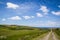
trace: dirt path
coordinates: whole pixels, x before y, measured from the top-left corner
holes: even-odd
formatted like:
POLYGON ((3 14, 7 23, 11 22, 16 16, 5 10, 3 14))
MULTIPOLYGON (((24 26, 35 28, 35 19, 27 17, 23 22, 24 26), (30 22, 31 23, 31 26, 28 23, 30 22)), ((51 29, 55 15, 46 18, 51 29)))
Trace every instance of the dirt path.
POLYGON ((41 40, 49 40, 49 38, 51 34, 51 33, 50 31, 47 35, 42 38, 38 39, 41 40))
POLYGON ((53 33, 55 32, 50 31, 52 32, 48 32, 50 33, 48 34, 44 37, 41 39, 39 40, 58 40, 55 34, 53 33))
POLYGON ((52 36, 53 40, 58 40, 54 33, 52 33, 52 36))
POLYGON ((58 40, 55 34, 53 33, 55 32, 50 31, 52 32, 50 32, 44 36, 45 37, 34 39, 37 40, 58 40))

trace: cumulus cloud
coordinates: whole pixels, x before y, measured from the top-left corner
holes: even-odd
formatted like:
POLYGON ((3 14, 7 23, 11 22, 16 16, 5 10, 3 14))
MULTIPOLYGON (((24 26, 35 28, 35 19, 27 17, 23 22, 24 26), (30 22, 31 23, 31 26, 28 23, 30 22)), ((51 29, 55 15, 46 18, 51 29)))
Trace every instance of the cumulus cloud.
POLYGON ((37 15, 37 17, 42 17, 44 16, 40 13, 36 13, 37 15))
POLYGON ((23 18, 28 19, 34 18, 34 16, 23 16, 23 18))
POLYGON ((56 24, 56 22, 51 21, 47 21, 47 24, 45 25, 51 26, 55 26, 56 24))
POLYGON ((45 6, 41 6, 39 10, 40 10, 46 14, 49 12, 48 8, 45 6))
POLYGON ((60 27, 60 22, 50 21, 37 21, 36 24, 32 24, 35 26, 44 27, 60 27))
POLYGON ((4 19, 3 17, 2 21, 6 21, 5 17, 4 19))
POLYGON ((31 16, 31 18, 35 18, 35 16, 31 16))
POLYGON ((17 16, 12 17, 7 19, 16 20, 21 20, 21 17, 17 16))
POLYGON ((9 2, 7 2, 7 8, 10 8, 15 9, 19 7, 19 5, 9 2))
POLYGON ((46 21, 48 22, 44 24, 47 26, 52 27, 59 27, 60 26, 59 22, 51 21, 46 21))
POLYGON ((52 14, 59 16, 60 16, 60 11, 54 12, 56 11, 52 11, 52 14))
POLYGON ((32 17, 28 16, 22 16, 26 19, 30 19, 32 17))
POLYGON ((57 6, 60 8, 60 5, 57 6))

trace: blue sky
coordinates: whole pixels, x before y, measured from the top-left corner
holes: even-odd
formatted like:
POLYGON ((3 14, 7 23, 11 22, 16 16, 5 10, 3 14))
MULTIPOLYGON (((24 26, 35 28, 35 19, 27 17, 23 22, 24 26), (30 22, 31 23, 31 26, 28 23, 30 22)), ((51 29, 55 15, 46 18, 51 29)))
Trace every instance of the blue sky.
POLYGON ((0 0, 0 24, 11 24, 24 25, 30 26, 43 27, 60 27, 60 0, 0 0))

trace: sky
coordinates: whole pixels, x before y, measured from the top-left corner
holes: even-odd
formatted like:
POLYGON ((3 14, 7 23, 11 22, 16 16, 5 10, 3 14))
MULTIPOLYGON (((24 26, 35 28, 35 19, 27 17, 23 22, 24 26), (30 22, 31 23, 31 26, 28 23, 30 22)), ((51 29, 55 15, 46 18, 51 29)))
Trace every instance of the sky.
POLYGON ((37 27, 60 27, 60 0, 0 0, 0 24, 9 24, 22 25, 30 26, 37 27))

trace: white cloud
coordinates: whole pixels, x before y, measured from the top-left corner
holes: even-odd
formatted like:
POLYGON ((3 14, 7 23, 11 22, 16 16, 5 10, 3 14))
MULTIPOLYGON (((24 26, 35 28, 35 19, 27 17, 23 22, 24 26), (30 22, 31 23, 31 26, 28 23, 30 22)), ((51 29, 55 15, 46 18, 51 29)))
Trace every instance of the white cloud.
POLYGON ((21 17, 17 16, 12 17, 7 19, 16 20, 21 20, 21 17))
POLYGON ((60 5, 57 6, 60 8, 60 5))
POLYGON ((35 18, 35 16, 31 16, 31 18, 35 18))
POLYGON ((59 22, 51 21, 47 21, 45 24, 46 26, 51 27, 59 27, 60 25, 60 23, 59 22))
POLYGON ((32 17, 28 16, 22 16, 26 19, 30 19, 32 17))
POLYGON ((23 16, 23 18, 28 19, 34 18, 34 16, 23 16))
POLYGON ((45 25, 51 26, 55 26, 56 24, 56 22, 51 21, 47 21, 47 24, 45 25))
POLYGON ((5 17, 4 19, 3 17, 2 21, 6 21, 5 17))
POLYGON ((60 16, 58 15, 60 15, 60 11, 54 12, 56 11, 52 11, 52 14, 60 16))
POLYGON ((19 5, 13 3, 7 2, 7 8, 10 8, 15 9, 19 7, 19 5))
POLYGON ((34 25, 33 23, 33 26, 45 27, 60 27, 60 22, 50 21, 37 21, 37 23, 36 21, 34 25))
POLYGON ((41 6, 39 10, 41 10, 41 11, 45 13, 43 14, 47 14, 49 11, 47 7, 45 6, 41 6))
POLYGON ((40 13, 36 13, 37 15, 37 17, 42 17, 44 16, 40 13))

